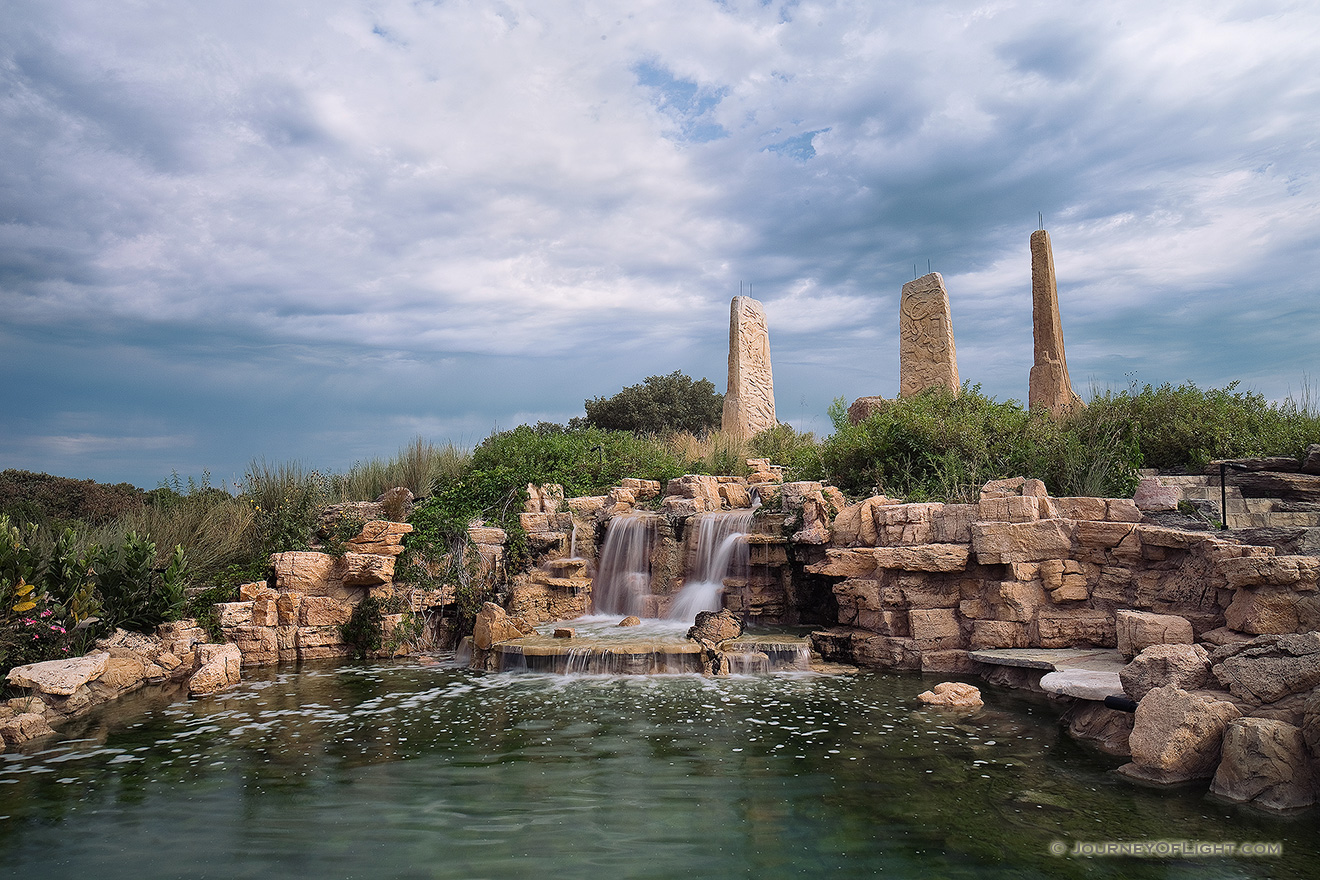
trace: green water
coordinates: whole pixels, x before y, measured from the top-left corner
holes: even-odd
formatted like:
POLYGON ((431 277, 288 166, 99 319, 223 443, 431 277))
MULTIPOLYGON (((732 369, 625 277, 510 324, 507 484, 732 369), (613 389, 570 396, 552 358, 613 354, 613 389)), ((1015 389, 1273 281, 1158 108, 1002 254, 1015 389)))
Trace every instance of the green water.
POLYGON ((297 878, 724 877, 1315 877, 1320 871, 1315 816, 1281 819, 1209 801, 1203 787, 1172 793, 1137 789, 1108 773, 1118 763, 1074 743, 1058 730, 1053 709, 1037 699, 985 688, 988 706, 972 717, 924 709, 913 698, 934 680, 895 675, 736 677, 719 681, 686 676, 614 678, 490 675, 405 661, 371 666, 304 666, 301 671, 254 670, 238 690, 207 700, 174 701, 159 692, 143 693, 26 750, 0 756, 0 873, 24 878, 289 877, 297 878), (1051 843, 1160 840, 1279 842, 1282 857, 1161 859, 1053 857, 1051 843))

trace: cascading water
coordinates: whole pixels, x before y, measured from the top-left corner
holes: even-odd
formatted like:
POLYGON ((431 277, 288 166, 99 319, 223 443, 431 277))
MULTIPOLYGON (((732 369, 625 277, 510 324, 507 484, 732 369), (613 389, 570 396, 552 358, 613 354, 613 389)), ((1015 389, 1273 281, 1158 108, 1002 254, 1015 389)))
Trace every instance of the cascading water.
POLYGON ((667 615, 671 620, 693 621, 699 611, 719 611, 726 577, 746 575, 749 555, 746 537, 752 526, 754 509, 727 513, 703 515, 700 521, 694 571, 675 599, 667 615))
POLYGON ((597 573, 592 586, 592 604, 596 614, 643 615, 646 597, 650 593, 650 557, 655 538, 657 517, 649 515, 616 516, 608 524, 597 573))

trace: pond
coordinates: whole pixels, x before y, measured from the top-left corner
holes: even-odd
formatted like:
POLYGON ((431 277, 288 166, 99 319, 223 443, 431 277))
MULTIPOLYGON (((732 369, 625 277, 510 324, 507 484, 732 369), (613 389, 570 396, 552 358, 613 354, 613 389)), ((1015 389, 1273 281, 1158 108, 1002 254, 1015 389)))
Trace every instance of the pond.
POLYGON ((215 698, 182 702, 158 691, 141 692, 26 749, 0 755, 0 849, 5 876, 36 878, 448 878, 569 877, 676 878, 695 875, 765 880, 783 877, 1314 877, 1320 853, 1313 814, 1281 819, 1207 800, 1204 786, 1164 793, 1134 787, 1108 772, 1119 763, 1073 742, 1057 727, 1055 710, 1041 698, 983 687, 987 707, 971 716, 920 707, 914 697, 937 679, 892 674, 736 676, 717 680, 685 675, 618 677, 481 674, 417 657, 391 663, 246 670, 244 684, 215 698), (1157 840, 1278 844, 1283 854, 1253 857, 1127 858, 1050 854, 1082 845, 1157 840))

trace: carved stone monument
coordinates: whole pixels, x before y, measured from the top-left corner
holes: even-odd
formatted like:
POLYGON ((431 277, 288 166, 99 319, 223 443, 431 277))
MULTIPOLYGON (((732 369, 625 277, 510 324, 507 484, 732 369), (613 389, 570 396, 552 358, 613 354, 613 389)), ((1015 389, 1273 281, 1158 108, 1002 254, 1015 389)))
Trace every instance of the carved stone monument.
POLYGON ((941 274, 934 272, 904 284, 901 295, 899 332, 900 340, 900 398, 912 396, 932 387, 944 387, 957 395, 960 385, 948 295, 941 274))
POLYGON ((1034 350, 1034 364, 1029 375, 1029 408, 1046 408, 1057 418, 1085 407, 1083 401, 1072 391, 1064 350, 1055 271, 1049 234, 1042 229, 1034 232, 1031 237, 1034 350))
POLYGON ((778 424, 776 419, 767 324, 762 303, 748 297, 738 296, 732 299, 731 306, 728 383, 723 406, 722 431, 745 438, 778 424))

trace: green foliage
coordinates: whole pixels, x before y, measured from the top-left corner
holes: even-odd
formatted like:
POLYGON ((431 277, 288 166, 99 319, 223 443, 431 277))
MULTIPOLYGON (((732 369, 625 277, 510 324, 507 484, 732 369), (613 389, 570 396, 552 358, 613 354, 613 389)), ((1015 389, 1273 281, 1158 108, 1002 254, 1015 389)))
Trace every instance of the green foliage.
POLYGON ((328 555, 339 558, 345 555, 348 551, 348 542, 352 539, 361 534, 366 524, 365 520, 360 516, 341 511, 334 519, 330 526, 320 549, 328 555))
POLYGON ((196 619, 199 626, 206 630, 211 641, 221 643, 226 640, 220 624, 220 617, 213 607, 217 604, 239 601, 239 591, 236 585, 227 584, 212 587, 195 594, 187 600, 182 616, 196 619))
POLYGON ((121 544, 94 552, 92 569, 105 614, 103 628, 119 627, 148 634, 163 622, 181 618, 186 602, 184 586, 186 574, 186 558, 182 547, 176 547, 164 572, 152 568, 157 554, 155 544, 130 532, 121 544))
POLYGON ((978 386, 964 386, 958 396, 942 389, 899 400, 856 425, 847 424, 826 441, 821 451, 825 471, 843 491, 861 496, 876 489, 911 500, 971 501, 978 497, 980 487, 988 480, 1016 476, 1041 478, 1054 494, 1130 495, 1140 462, 1131 430, 1101 414, 1092 414, 1090 421, 1059 423, 1043 413, 1030 413, 1015 401, 1000 403, 982 394, 978 386))
POLYGON ((340 631, 343 641, 352 648, 357 659, 364 659, 371 653, 379 650, 383 642, 383 610, 381 601, 376 596, 368 596, 354 606, 349 621, 340 625, 340 631))
POLYGON ((70 634, 73 624, 68 612, 57 596, 52 596, 41 578, 43 571, 52 566, 34 545, 37 528, 33 526, 23 529, 13 524, 7 515, 0 514, 0 675, 15 666, 66 656, 72 638, 70 634))
POLYGON ((679 370, 669 375, 647 377, 642 384, 627 387, 610 398, 595 398, 584 401, 586 418, 572 422, 575 427, 592 427, 609 430, 659 434, 671 431, 684 431, 697 434, 718 429, 722 420, 723 395, 716 392, 714 384, 704 378, 696 382, 679 370))
POLYGON ((242 484, 242 497, 252 508, 256 543, 261 554, 267 554, 306 549, 320 511, 334 500, 329 478, 315 470, 308 471, 295 461, 271 466, 262 459, 251 462, 242 484))
POLYGON ((418 437, 387 462, 377 459, 355 463, 347 473, 332 480, 336 493, 342 501, 373 500, 389 489, 402 486, 411 490, 416 497, 428 497, 439 486, 461 477, 468 467, 470 454, 459 449, 450 443, 438 447, 418 437))
POLYGON ((1101 418, 1133 426, 1146 467, 1170 469, 1187 467, 1197 471, 1213 459, 1277 455, 1300 457, 1307 444, 1320 442, 1320 414, 1310 405, 1289 399, 1276 406, 1257 393, 1238 391, 1236 381, 1223 388, 1203 390, 1191 382, 1175 387, 1167 383, 1157 388, 1150 385, 1117 394, 1109 393, 1095 395, 1084 417, 1101 418))
POLYGON ((790 425, 783 423, 760 432, 751 438, 749 445, 750 457, 767 458, 774 464, 782 465, 785 469, 785 479, 789 481, 804 480, 822 480, 825 475, 823 452, 822 447, 812 432, 798 432, 790 425))

